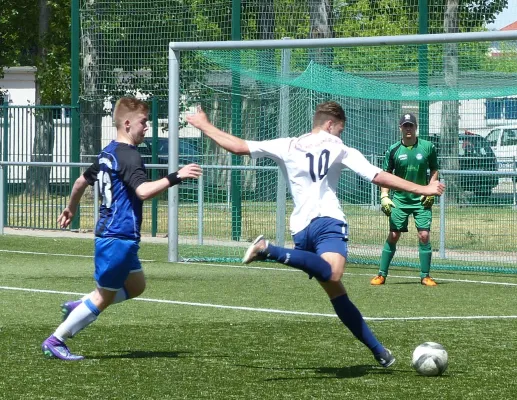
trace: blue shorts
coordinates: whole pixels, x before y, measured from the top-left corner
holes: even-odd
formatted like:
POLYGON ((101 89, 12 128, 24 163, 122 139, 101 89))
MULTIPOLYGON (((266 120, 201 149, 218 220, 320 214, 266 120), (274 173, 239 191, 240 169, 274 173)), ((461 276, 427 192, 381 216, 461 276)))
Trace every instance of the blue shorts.
POLYGON ((95 240, 95 268, 94 277, 99 287, 104 289, 116 291, 122 288, 126 280, 130 273, 142 271, 142 267, 138 257, 139 243, 134 240, 128 240, 116 238, 101 238, 97 237, 95 240))
POLYGON ((338 253, 346 258, 348 251, 348 225, 342 221, 328 217, 319 217, 312 220, 308 226, 303 230, 293 235, 295 249, 309 251, 320 255, 327 252, 338 253))

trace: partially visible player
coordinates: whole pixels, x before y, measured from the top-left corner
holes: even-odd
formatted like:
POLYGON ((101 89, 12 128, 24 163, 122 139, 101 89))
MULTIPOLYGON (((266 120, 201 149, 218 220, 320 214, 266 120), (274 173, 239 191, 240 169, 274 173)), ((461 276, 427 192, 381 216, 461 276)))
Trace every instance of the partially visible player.
POLYGON ((104 148, 95 161, 74 183, 69 203, 58 218, 61 228, 66 228, 71 223, 86 187, 98 181, 102 199, 99 218, 95 231, 95 270, 94 277, 98 286, 94 291, 80 300, 62 305, 65 316, 64 322, 42 343, 42 351, 46 357, 72 361, 84 359, 79 355, 72 354, 67 346, 65 341, 96 320, 100 313, 112 304, 136 297, 143 293, 146 284, 141 264, 138 255, 143 201, 152 198, 188 178, 198 178, 202 172, 198 164, 190 164, 163 178, 152 182, 148 181, 144 165, 136 146, 142 142, 148 129, 148 105, 143 101, 129 97, 123 97, 116 102, 114 113, 114 119, 117 130, 117 138, 104 148))
POLYGON ((423 187, 382 171, 368 162, 360 152, 344 145, 340 138, 346 121, 344 110, 338 103, 330 101, 318 105, 314 114, 312 131, 297 138, 285 138, 263 141, 245 141, 220 130, 211 124, 201 108, 193 115, 187 116, 188 123, 201 130, 221 147, 234 154, 241 155, 250 155, 254 158, 267 157, 273 159, 279 166, 292 193, 294 208, 289 221, 296 249, 290 249, 274 246, 260 235, 248 249, 243 259, 244 263, 266 259, 273 260, 299 269, 316 278, 328 295, 337 315, 346 327, 363 343, 370 349, 378 363, 387 368, 395 362, 394 356, 378 341, 365 322, 360 312, 350 300, 341 281, 345 266, 347 254, 348 226, 336 195, 337 184, 342 170, 347 166, 364 178, 376 184, 423 195, 432 195, 442 193, 445 187, 437 181, 423 187))
MULTIPOLYGON (((401 232, 408 232, 408 218, 413 215, 417 229, 421 284, 427 286, 437 286, 436 281, 430 277, 432 250, 430 242, 430 231, 432 219, 432 206, 434 202, 434 196, 420 196, 416 194, 395 190, 391 200, 389 196, 389 188, 381 187, 381 210, 389 217, 390 231, 383 247, 378 275, 371 279, 371 285, 380 285, 385 284, 390 264, 396 251, 396 245, 401 236, 401 232)), ((415 183, 426 184, 427 180, 427 171, 430 171, 430 182, 436 182, 438 178, 438 164, 435 146, 430 142, 416 137, 417 123, 416 117, 411 113, 402 115, 399 122, 400 131, 402 136, 401 140, 392 145, 386 152, 383 166, 383 170, 415 183)))

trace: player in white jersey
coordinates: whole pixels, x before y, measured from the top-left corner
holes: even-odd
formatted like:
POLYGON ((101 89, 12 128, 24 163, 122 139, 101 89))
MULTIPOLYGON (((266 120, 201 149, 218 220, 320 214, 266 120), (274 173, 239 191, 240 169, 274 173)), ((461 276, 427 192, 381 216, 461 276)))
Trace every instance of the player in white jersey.
POLYGON ((314 114, 312 131, 297 138, 285 138, 263 141, 247 141, 222 131, 211 124, 200 106, 197 113, 186 117, 189 123, 202 131, 219 145, 231 153, 239 155, 249 155, 253 158, 268 157, 277 163, 289 185, 295 206, 290 221, 290 227, 295 245, 294 250, 275 246, 260 235, 247 250, 243 259, 244 263, 266 259, 273 260, 305 271, 311 278, 315 277, 328 295, 337 315, 346 327, 363 343, 369 348, 381 366, 388 367, 396 361, 389 350, 383 347, 370 330, 359 311, 349 299, 341 279, 344 272, 347 254, 348 226, 336 195, 336 190, 341 171, 347 167, 366 179, 380 186, 422 195, 438 195, 444 192, 444 184, 433 182, 426 186, 419 185, 385 172, 369 163, 360 152, 344 145, 340 138, 346 119, 344 111, 338 103, 330 101, 318 105, 314 114))

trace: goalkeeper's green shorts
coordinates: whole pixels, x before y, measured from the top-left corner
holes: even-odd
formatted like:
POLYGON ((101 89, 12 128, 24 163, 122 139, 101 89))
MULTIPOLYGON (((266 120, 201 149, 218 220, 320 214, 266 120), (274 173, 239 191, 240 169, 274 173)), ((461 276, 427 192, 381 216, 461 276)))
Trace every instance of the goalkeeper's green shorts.
POLYGON ((408 232, 408 224, 409 216, 412 214, 415 220, 415 225, 418 230, 430 230, 431 226, 432 217, 432 213, 431 209, 426 209, 422 206, 418 208, 405 208, 393 207, 391 211, 391 215, 389 219, 390 227, 390 231, 395 232, 408 232))

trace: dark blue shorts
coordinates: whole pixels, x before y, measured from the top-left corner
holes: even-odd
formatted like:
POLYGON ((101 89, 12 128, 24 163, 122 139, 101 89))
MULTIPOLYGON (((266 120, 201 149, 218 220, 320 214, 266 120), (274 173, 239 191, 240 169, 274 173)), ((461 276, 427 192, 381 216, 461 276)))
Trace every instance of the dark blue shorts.
POLYGON ((327 217, 319 217, 312 220, 310 224, 303 230, 293 236, 295 249, 309 251, 320 255, 327 252, 338 253, 346 258, 348 251, 348 226, 342 221, 327 217))
POLYGON ((137 241, 114 238, 95 238, 95 268, 94 277, 99 287, 109 290, 115 291, 122 288, 130 273, 142 271, 142 267, 138 256, 139 244, 137 241))

